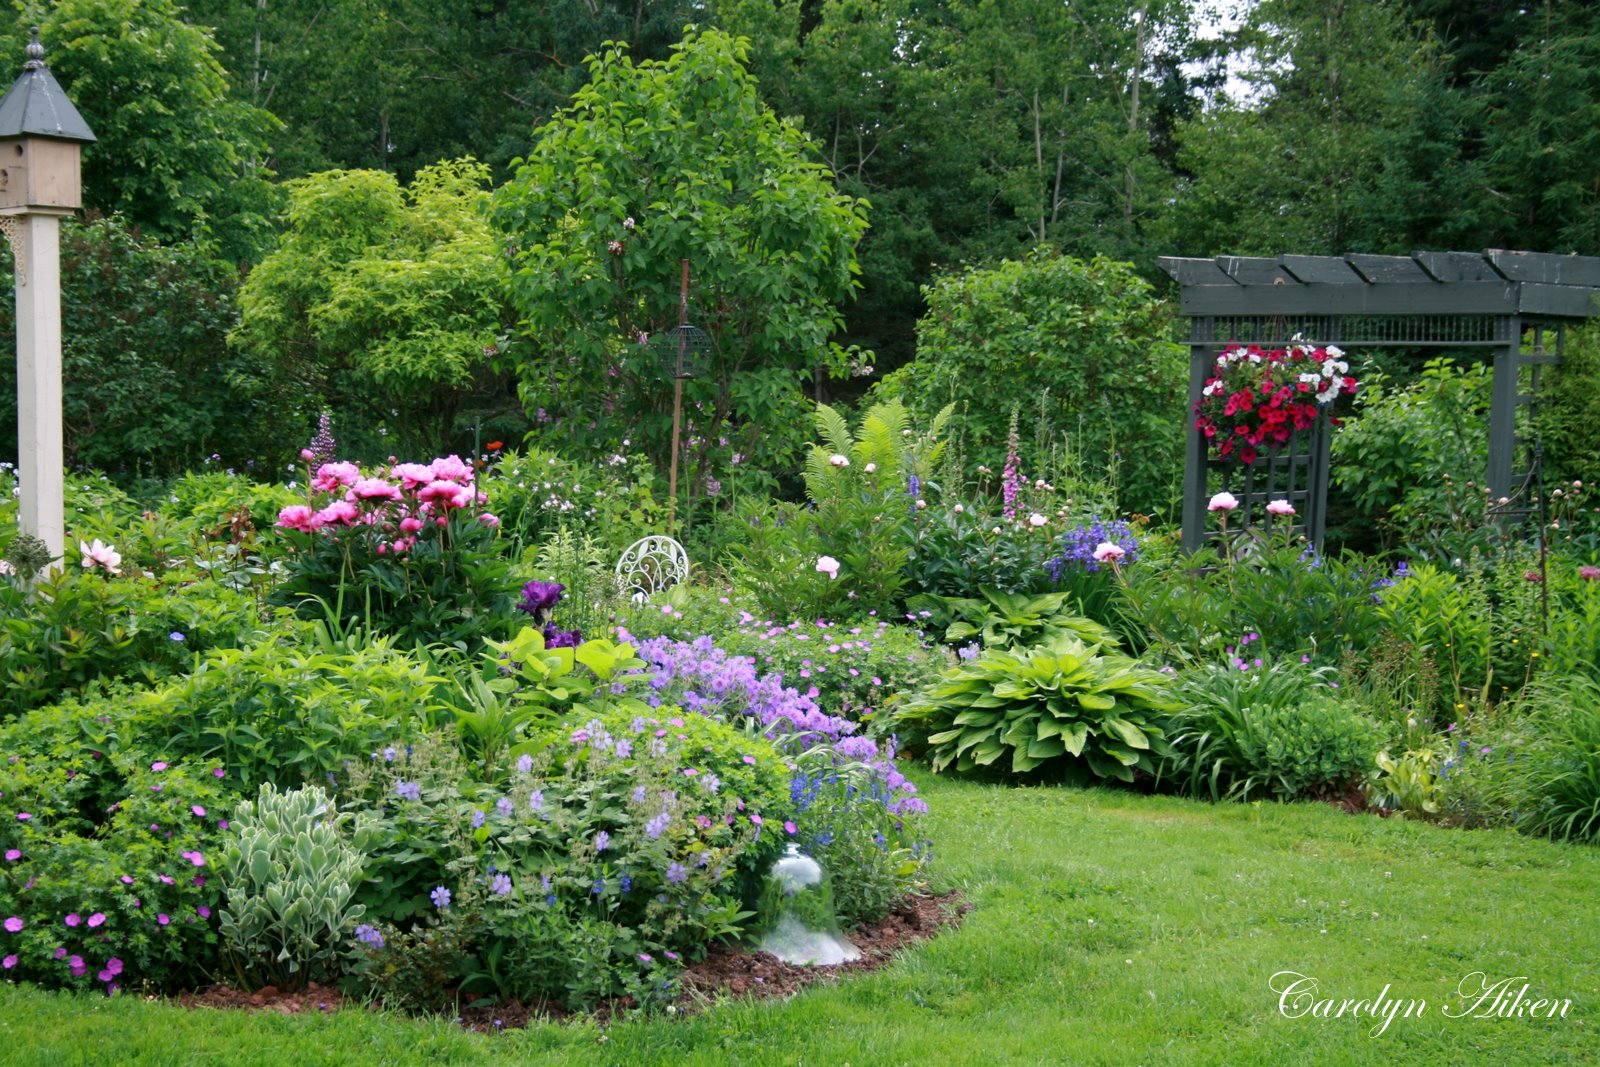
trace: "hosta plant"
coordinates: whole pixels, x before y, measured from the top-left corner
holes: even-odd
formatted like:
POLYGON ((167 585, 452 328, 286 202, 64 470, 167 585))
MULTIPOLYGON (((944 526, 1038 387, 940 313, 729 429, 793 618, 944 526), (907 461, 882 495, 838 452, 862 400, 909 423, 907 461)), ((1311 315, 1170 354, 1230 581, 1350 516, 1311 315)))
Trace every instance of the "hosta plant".
POLYGON ((333 800, 317 785, 281 793, 269 782, 262 785, 256 801, 241 802, 233 818, 230 836, 216 863, 226 890, 226 906, 220 916, 225 948, 241 979, 254 986, 269 983, 285 989, 301 988, 307 981, 335 977, 349 938, 365 908, 353 901, 363 873, 365 851, 374 833, 369 823, 338 812, 333 800))
POLYGON ((1175 705, 1166 676, 1127 657, 1060 633, 1035 649, 1024 652, 991 649, 946 671, 939 682, 900 710, 900 722, 926 730, 936 772, 952 764, 961 772, 990 765, 1008 754, 1012 773, 1026 773, 1043 767, 1075 780, 1112 779, 1132 783, 1136 771, 1154 775, 1158 761, 1172 753, 1165 734, 1175 705))
POLYGON ((932 612, 934 624, 945 626, 944 639, 949 644, 961 644, 978 638, 985 648, 1026 648, 1062 635, 1106 647, 1116 647, 1117 641, 1112 632, 1095 621, 1076 615, 1072 608, 1072 594, 1061 592, 1033 596, 1007 593, 983 586, 976 598, 924 596, 913 599, 911 607, 932 612))

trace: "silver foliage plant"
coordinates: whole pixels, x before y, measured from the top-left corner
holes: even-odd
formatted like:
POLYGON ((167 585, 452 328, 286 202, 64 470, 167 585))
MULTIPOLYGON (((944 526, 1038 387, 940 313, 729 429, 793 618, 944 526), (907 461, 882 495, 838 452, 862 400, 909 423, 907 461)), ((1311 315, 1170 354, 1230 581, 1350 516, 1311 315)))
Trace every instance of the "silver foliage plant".
POLYGON ((365 854, 375 832, 368 820, 337 811, 334 801, 320 787, 312 786, 280 793, 271 782, 262 784, 256 800, 241 802, 231 823, 229 839, 215 865, 225 884, 226 908, 219 913, 225 950, 241 980, 251 986, 270 984, 294 990, 311 981, 335 976, 354 927, 365 909, 352 901, 362 877, 365 854))

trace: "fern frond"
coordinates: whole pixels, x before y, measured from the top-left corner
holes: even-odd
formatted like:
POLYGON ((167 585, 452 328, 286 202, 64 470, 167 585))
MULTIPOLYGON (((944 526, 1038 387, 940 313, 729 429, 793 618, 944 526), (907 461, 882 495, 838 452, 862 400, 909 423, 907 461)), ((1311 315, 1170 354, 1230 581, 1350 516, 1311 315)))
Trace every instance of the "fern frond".
POLYGON ((847 424, 843 416, 829 405, 819 403, 814 414, 814 420, 824 445, 830 452, 848 456, 852 451, 853 441, 847 424))

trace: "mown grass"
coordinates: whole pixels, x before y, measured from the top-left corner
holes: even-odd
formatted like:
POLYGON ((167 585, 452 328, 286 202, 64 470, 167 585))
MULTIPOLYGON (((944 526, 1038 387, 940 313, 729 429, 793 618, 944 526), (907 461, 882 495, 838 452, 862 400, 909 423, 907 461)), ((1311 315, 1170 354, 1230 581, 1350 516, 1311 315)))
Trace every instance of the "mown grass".
POLYGON ((0 985, 0 1063, 21 1065, 122 1064, 855 1064, 1593 1064, 1599 1052, 1600 849, 1343 814, 1322 805, 1213 805, 1109 792, 1010 788, 937 779, 926 784, 941 883, 961 888, 976 907, 963 923, 885 970, 782 1001, 721 1003, 687 1019, 536 1028, 495 1037, 462 1033, 443 1020, 413 1020, 358 1011, 305 1018, 187 1010, 137 999, 62 996, 0 985), (1391 997, 1426 1000, 1427 1012, 1370 1037, 1373 1019, 1282 1018, 1268 977, 1284 969, 1316 977, 1324 997, 1372 997, 1389 984, 1391 997), (1445 1018, 1460 979, 1474 970, 1499 978, 1526 975, 1533 995, 1572 999, 1566 1018, 1445 1018))

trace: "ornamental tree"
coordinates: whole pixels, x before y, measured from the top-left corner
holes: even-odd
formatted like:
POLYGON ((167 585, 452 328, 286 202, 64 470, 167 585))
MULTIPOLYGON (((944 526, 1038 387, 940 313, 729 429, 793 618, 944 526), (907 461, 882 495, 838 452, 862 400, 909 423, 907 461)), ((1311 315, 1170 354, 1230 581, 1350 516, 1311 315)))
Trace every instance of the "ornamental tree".
POLYGON ((517 375, 523 404, 559 438, 593 447, 616 447, 626 437, 661 461, 670 450, 672 387, 642 339, 677 324, 682 259, 692 264, 691 321, 710 335, 717 347, 703 374, 685 385, 690 495, 721 458, 739 452, 779 464, 805 441, 802 381, 842 354, 828 340, 842 319, 836 305, 856 289, 856 245, 866 229, 865 201, 839 194, 805 134, 764 107, 748 69, 748 42, 719 32, 690 30, 668 59, 634 64, 616 43, 589 59, 590 81, 554 119, 537 131, 535 148, 496 198, 494 215, 513 274, 510 291, 532 344, 507 350, 506 366, 517 375))
POLYGON ((406 190, 389 174, 373 171, 332 171, 289 183, 288 227, 278 246, 250 275, 240 290, 241 323, 229 339, 236 349, 257 359, 270 372, 253 380, 262 393, 276 392, 288 411, 298 403, 308 418, 325 404, 396 435, 402 448, 444 447, 456 416, 477 383, 488 376, 488 361, 511 323, 495 241, 481 209, 487 197, 488 168, 469 159, 426 167, 406 190))

